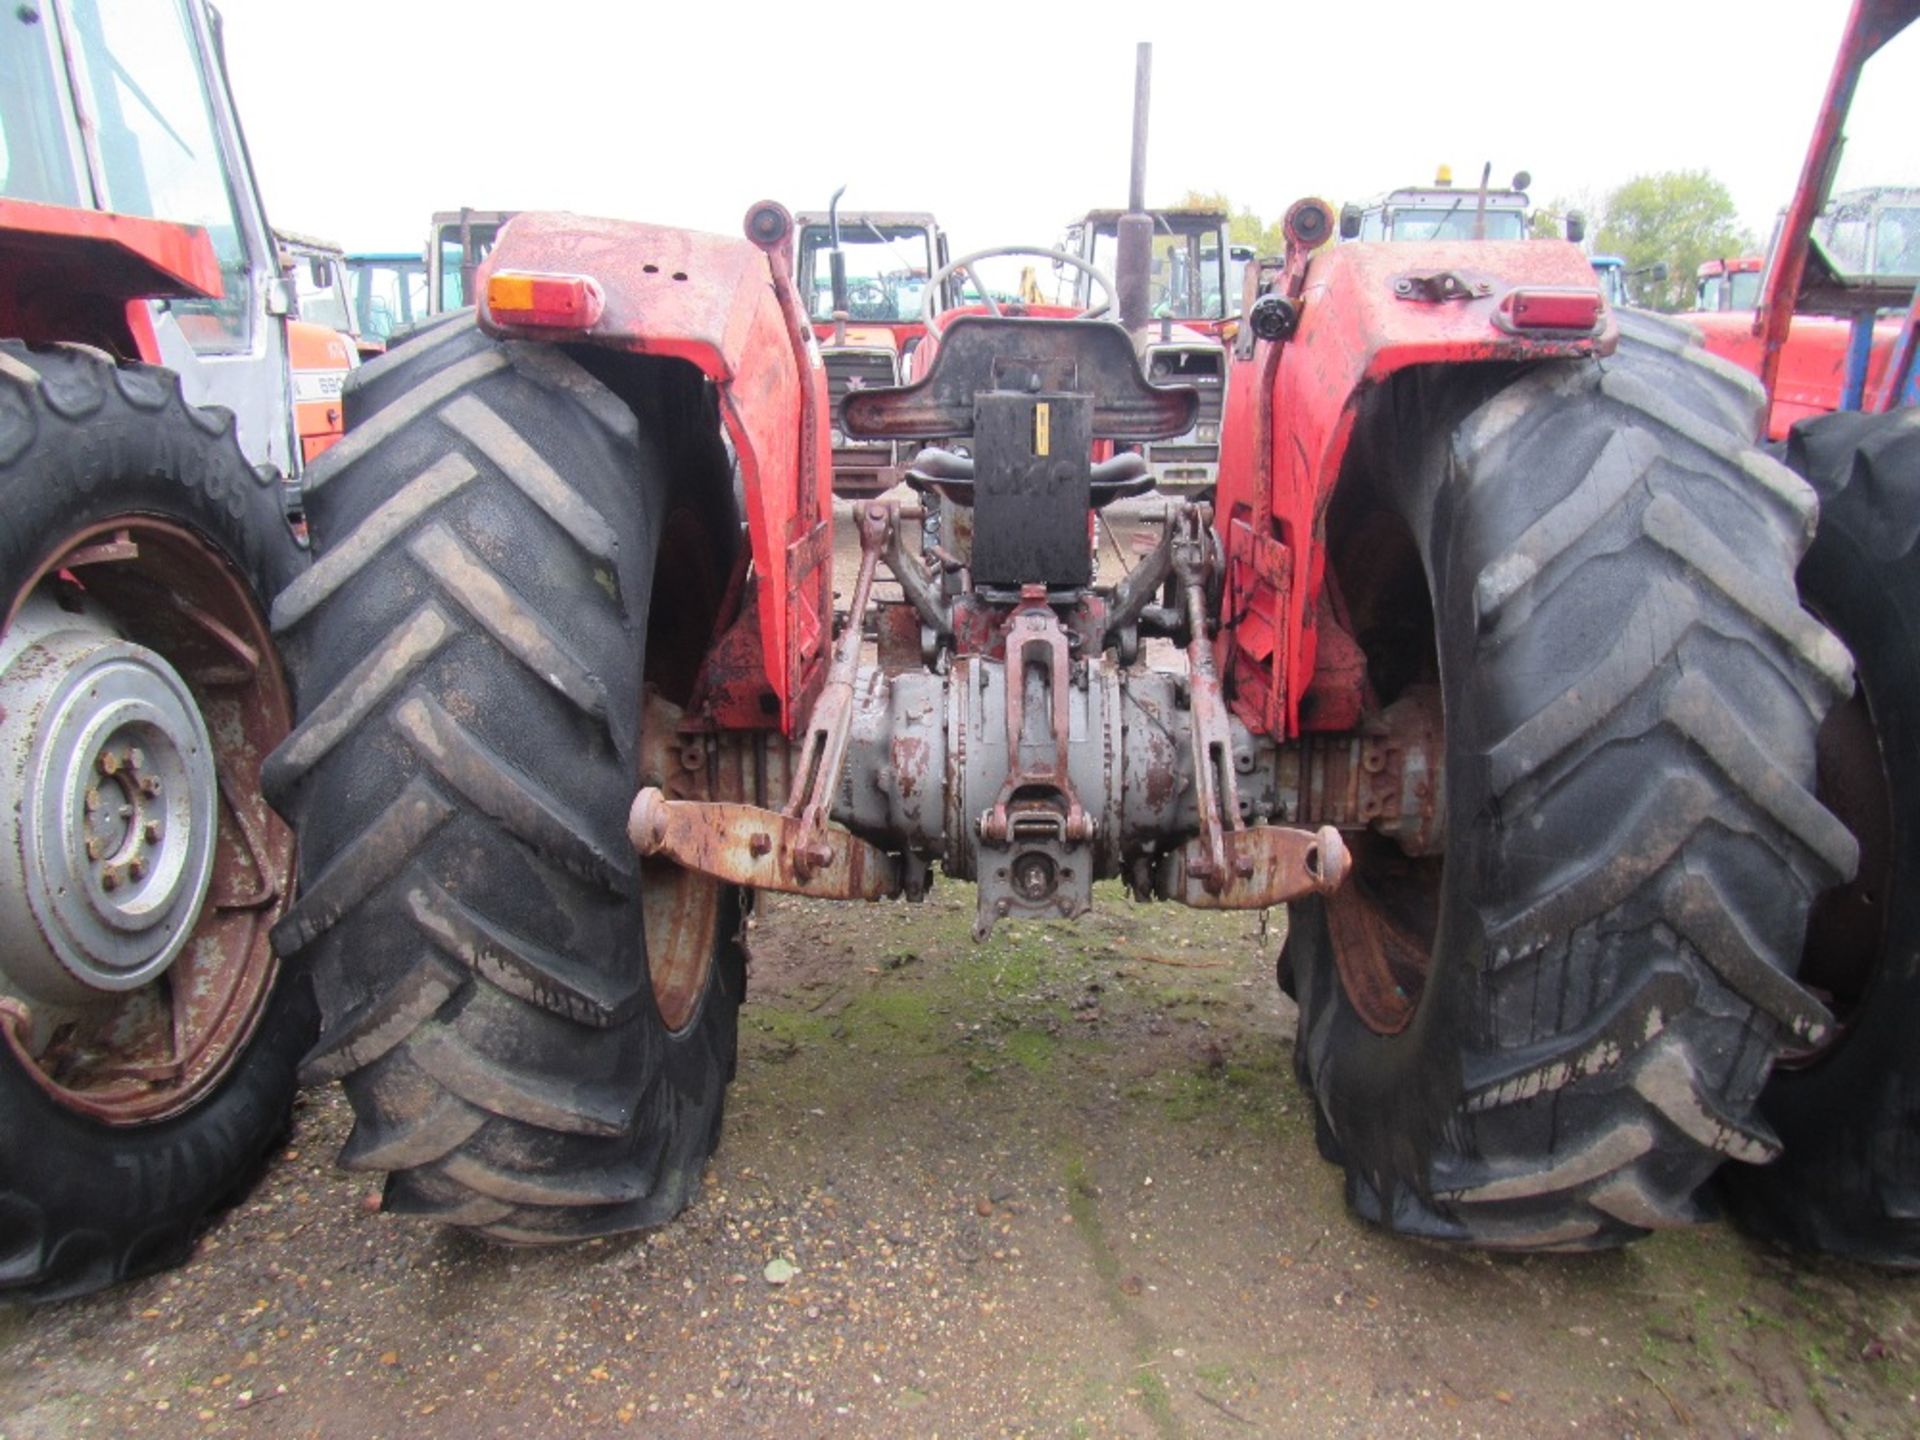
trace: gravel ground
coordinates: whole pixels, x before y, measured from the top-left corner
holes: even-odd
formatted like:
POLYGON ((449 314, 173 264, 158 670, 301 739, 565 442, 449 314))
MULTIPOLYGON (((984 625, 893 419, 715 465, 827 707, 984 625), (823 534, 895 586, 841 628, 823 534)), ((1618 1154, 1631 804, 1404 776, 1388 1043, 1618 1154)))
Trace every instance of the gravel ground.
POLYGON ((308 1094, 290 1147, 184 1269, 78 1303, 0 1315, 0 1436, 446 1436, 633 1433, 653 1436, 1910 1435, 1920 1428, 1920 1335, 1910 1283, 1843 1266, 1791 1262, 1721 1227, 1664 1235, 1616 1256, 1504 1259, 1411 1246, 1351 1222, 1289 1073, 1293 1009, 1272 983, 1279 936, 1250 919, 1133 906, 1104 886, 1099 911, 1077 927, 1004 926, 981 948, 968 939, 972 892, 946 884, 925 907, 769 903, 756 922, 741 1063, 721 1152, 693 1209, 655 1234, 559 1251, 500 1250, 377 1212, 368 1182, 331 1165, 349 1118, 336 1092, 308 1094))

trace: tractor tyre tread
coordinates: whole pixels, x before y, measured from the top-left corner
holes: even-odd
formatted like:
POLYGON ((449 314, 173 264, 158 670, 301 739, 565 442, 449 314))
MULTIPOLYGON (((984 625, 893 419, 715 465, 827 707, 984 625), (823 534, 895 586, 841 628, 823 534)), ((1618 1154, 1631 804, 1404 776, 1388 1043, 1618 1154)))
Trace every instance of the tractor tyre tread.
POLYGON ((267 766, 269 794, 301 831, 307 892, 277 934, 286 950, 311 951, 325 1028, 304 1073, 342 1081, 357 1117, 341 1163, 386 1174, 386 1206, 519 1243, 554 1242, 662 1224, 687 1204, 717 1139, 744 978, 736 893, 722 890, 708 990, 680 1033, 665 1030, 648 987, 639 919, 640 871, 623 826, 636 781, 642 643, 669 476, 631 410, 563 352, 484 336, 467 311, 357 372, 345 392, 349 434, 317 463, 308 498, 316 565, 276 603, 273 619, 302 688, 301 721, 267 766))
POLYGON ((1791 980, 1808 905, 1855 863, 1853 839, 1813 797, 1813 735, 1826 708, 1847 689, 1846 652, 1794 602, 1791 581, 1815 508, 1803 483, 1751 448, 1752 387, 1731 381, 1665 321, 1623 322, 1620 352, 1605 361, 1541 368, 1456 404, 1472 411, 1451 434, 1433 434, 1431 406, 1414 406, 1391 421, 1428 460, 1397 500, 1431 576, 1449 733, 1448 903, 1424 1002, 1403 1036, 1369 1033, 1342 993, 1324 901, 1307 904, 1289 934, 1310 1086, 1346 1165, 1348 1200, 1364 1218, 1425 1238, 1520 1250, 1603 1249, 1703 1215, 1696 1191, 1726 1156, 1764 1160, 1778 1145, 1752 1108, 1775 1055, 1829 1022, 1824 1009, 1791 980))

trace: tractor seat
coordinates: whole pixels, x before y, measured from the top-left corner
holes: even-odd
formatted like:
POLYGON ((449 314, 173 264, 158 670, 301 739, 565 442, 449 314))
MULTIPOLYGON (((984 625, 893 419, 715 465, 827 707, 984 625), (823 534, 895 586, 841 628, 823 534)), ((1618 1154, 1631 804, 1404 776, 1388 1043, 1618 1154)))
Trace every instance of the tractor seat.
MULTIPOLYGON (((932 491, 957 504, 972 505, 975 470, 974 458, 939 447, 931 446, 921 448, 904 477, 908 484, 922 493, 932 491)), ((1154 481, 1144 457, 1136 452, 1120 452, 1089 467, 1090 507, 1100 509, 1118 500, 1142 494, 1153 488, 1154 481)))

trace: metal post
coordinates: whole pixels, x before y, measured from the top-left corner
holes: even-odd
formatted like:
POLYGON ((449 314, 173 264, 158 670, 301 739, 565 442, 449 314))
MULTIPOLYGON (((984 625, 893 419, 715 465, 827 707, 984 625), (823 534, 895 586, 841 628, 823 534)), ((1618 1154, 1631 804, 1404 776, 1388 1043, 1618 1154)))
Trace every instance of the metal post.
POLYGON ((1135 97, 1128 212, 1119 219, 1117 230, 1116 280, 1121 323, 1131 330, 1143 328, 1150 319, 1150 274, 1153 221, 1145 211, 1145 180, 1152 49, 1150 42, 1139 42, 1137 49, 1135 97))

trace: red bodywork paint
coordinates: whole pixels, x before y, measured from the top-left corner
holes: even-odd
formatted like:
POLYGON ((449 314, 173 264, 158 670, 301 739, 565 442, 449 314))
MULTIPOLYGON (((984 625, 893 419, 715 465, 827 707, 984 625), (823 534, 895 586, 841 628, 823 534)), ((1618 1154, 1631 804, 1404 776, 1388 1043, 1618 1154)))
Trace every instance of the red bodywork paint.
POLYGON ((565 338, 637 354, 679 359, 697 368, 717 388, 722 418, 738 459, 749 527, 760 656, 767 687, 778 700, 778 717, 763 714, 742 695, 722 724, 763 728, 775 717, 789 735, 797 729, 824 677, 831 623, 831 467, 825 423, 828 392, 810 330, 779 265, 792 266, 783 242, 768 252, 748 240, 633 222, 529 211, 510 221, 480 271, 476 287, 481 296, 496 270, 592 277, 604 296, 604 306, 591 325, 571 335, 500 324, 481 307, 481 325, 496 334, 555 341, 565 338))
POLYGON ((33 342, 82 341, 130 358, 157 361, 159 356, 143 300, 167 297, 218 297, 225 292, 220 266, 206 232, 198 227, 78 208, 0 198, 0 334, 33 342))
MULTIPOLYGON (((1513 334, 1494 323, 1503 299, 1513 288, 1595 288, 1589 261, 1574 245, 1552 241, 1480 242, 1440 244, 1346 244, 1288 261, 1277 287, 1301 305, 1298 331, 1285 342, 1258 341, 1234 363, 1228 392, 1215 520, 1228 560, 1228 580, 1218 652, 1232 710, 1248 727, 1283 740, 1302 733, 1301 701, 1318 669, 1317 604, 1325 579, 1325 509, 1341 473, 1361 398, 1387 377, 1415 366, 1580 357, 1611 352, 1618 333, 1609 311, 1593 335, 1513 334), (1434 300, 1410 296, 1457 291, 1462 298, 1434 300)), ((1315 726, 1348 724, 1353 710, 1327 694, 1313 716, 1315 726)))
MULTIPOLYGON (((1844 392, 1852 323, 1832 316, 1794 315, 1777 354, 1766 433, 1770 440, 1784 440, 1794 423, 1809 417, 1839 410, 1844 392)), ((1692 312, 1681 317, 1701 331, 1707 349, 1757 376, 1762 372, 1765 339, 1755 331, 1756 311, 1692 312)), ((1879 395, 1901 324, 1897 319, 1875 323, 1866 392, 1869 397, 1879 395)))

